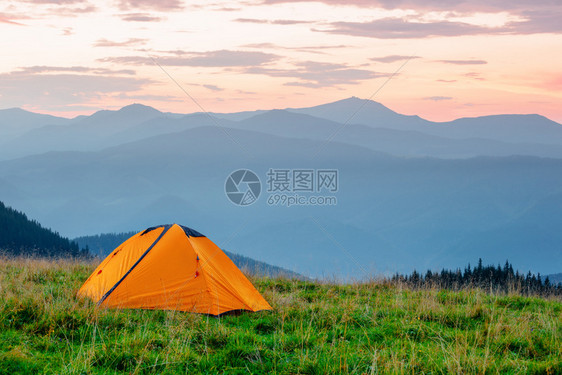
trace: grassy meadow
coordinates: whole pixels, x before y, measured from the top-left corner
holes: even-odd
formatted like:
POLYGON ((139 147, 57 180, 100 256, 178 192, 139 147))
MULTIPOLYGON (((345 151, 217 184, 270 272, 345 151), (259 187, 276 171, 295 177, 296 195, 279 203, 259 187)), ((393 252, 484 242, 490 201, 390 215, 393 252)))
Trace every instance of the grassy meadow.
POLYGON ((272 312, 246 313, 218 318, 179 312, 98 309, 91 301, 75 299, 75 293, 97 264, 87 261, 58 261, 0 258, 0 374, 258 374, 262 373, 285 374, 469 373, 562 374, 562 300, 553 298, 523 297, 515 292, 503 295, 492 295, 473 289, 456 292, 429 288, 414 290, 384 281, 344 284, 252 277, 252 282, 274 308, 272 312))

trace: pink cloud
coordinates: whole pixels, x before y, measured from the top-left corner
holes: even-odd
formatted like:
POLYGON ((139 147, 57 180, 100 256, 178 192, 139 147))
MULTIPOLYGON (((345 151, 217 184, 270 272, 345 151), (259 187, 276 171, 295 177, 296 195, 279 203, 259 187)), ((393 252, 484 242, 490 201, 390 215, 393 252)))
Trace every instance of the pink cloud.
POLYGON ((437 101, 435 102, 442 101, 452 100, 453 98, 449 96, 432 96, 423 98, 424 100, 437 101))
POLYGON ((27 17, 12 15, 4 13, 0 13, 0 23, 4 23, 21 26, 25 26, 25 25, 15 21, 16 20, 24 19, 25 18, 29 18, 27 17))
POLYGON ((170 11, 181 10, 184 6, 182 0, 120 0, 119 7, 124 10, 139 9, 147 9, 159 11, 170 11))
POLYGON ((117 76, 112 74, 82 73, 82 69, 71 68, 67 71, 55 69, 50 74, 44 74, 40 66, 41 74, 31 70, 27 71, 19 71, 0 74, 0 92, 10 92, 10 98, 3 98, 6 106, 21 106, 25 104, 34 105, 72 105, 77 104, 84 105, 105 95, 136 92, 153 83, 153 79, 141 78, 130 76, 117 76))
MULTIPOLYGON (((257 66, 262 65, 273 61, 277 59, 277 55, 255 51, 246 51, 220 50, 219 51, 197 52, 185 52, 182 54, 176 54, 176 56, 166 56, 156 57, 156 61, 164 66, 186 66, 209 67, 226 67, 257 66)), ((120 57, 107 57, 98 61, 134 65, 150 65, 154 64, 153 60, 147 56, 124 56, 120 57)))
POLYGON ((351 47, 348 45, 317 45, 315 46, 309 45, 298 47, 292 47, 279 45, 271 43, 255 43, 251 44, 242 45, 241 47, 261 50, 266 49, 275 49, 277 50, 282 49, 315 54, 326 54, 325 50, 336 49, 341 49, 351 47))
POLYGON ((392 63, 398 61, 402 61, 410 59, 414 59, 421 58, 420 56, 416 56, 398 55, 390 55, 388 56, 376 57, 369 59, 376 62, 388 63, 392 63))
POLYGON ((248 23, 268 24, 281 25, 289 25, 300 24, 313 23, 313 21, 291 20, 269 20, 263 19, 243 18, 239 18, 234 20, 235 22, 248 23))
POLYGON ((55 73, 59 73, 63 72, 68 73, 90 73, 104 75, 134 75, 137 73, 135 71, 127 69, 117 70, 108 69, 104 68, 96 68, 81 66, 72 66, 68 67, 54 66, 31 66, 29 67, 23 67, 16 71, 9 73, 12 75, 25 75, 34 74, 55 73))
POLYGON ((87 3, 87 0, 27 0, 26 2, 37 4, 43 4, 62 5, 67 5, 87 3))
POLYGON ((482 65, 487 64, 487 61, 483 60, 438 60, 437 62, 448 64, 459 65, 482 65))
POLYGON ((336 22, 329 24, 328 28, 324 29, 315 29, 314 31, 345 35, 366 37, 384 39, 404 39, 421 38, 439 36, 450 36, 473 35, 490 33, 491 29, 486 27, 460 22, 441 21, 431 22, 412 22, 399 18, 384 18, 366 22, 336 22))
POLYGON ((121 16, 121 19, 125 21, 136 22, 158 22, 162 20, 162 18, 160 17, 154 16, 148 13, 128 13, 130 14, 125 14, 121 16))
POLYGON ((541 86, 541 87, 550 91, 556 91, 560 92, 562 89, 562 75, 558 76, 556 76, 548 78, 544 80, 541 86))
POLYGON ((332 87, 345 84, 357 84, 365 80, 376 78, 389 76, 390 74, 355 68, 344 64, 339 64, 310 61, 297 62, 294 69, 279 69, 263 67, 252 67, 244 69, 242 73, 251 74, 258 74, 273 77, 283 77, 297 79, 297 81, 286 82, 284 86, 296 86, 312 88, 332 87))
POLYGON ((146 39, 134 38, 130 38, 126 40, 120 42, 108 40, 104 38, 98 40, 92 45, 95 47, 124 47, 128 46, 141 45, 145 44, 148 40, 146 39))
MULTIPOLYGON (((436 36, 450 36, 492 34, 525 34, 548 33, 562 33, 562 2, 558 0, 474 0, 453 0, 447 1, 437 0, 318 0, 316 2, 329 5, 352 6, 363 8, 412 9, 420 12, 433 11, 451 11, 458 14, 459 12, 469 15, 478 12, 496 13, 501 12, 508 12, 513 15, 519 16, 522 20, 509 22, 501 27, 488 27, 453 21, 444 20, 428 22, 415 22, 410 19, 392 18, 381 19, 364 22, 336 22, 329 24, 327 28, 316 30, 329 33, 385 39, 400 38, 420 38, 436 36)), ((292 3, 300 3, 308 0, 264 0, 261 4, 292 3)))
POLYGON ((329 5, 342 5, 359 7, 364 8, 407 9, 455 10, 458 11, 481 12, 496 11, 545 8, 560 8, 561 4, 558 0, 519 0, 515 1, 511 0, 450 0, 446 1, 440 0, 263 0, 262 4, 313 2, 323 3, 329 5))

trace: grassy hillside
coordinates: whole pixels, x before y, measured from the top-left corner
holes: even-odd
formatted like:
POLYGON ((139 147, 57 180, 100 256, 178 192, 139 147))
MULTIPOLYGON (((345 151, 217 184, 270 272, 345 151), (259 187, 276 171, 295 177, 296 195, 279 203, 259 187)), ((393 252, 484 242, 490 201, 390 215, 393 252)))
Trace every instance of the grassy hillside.
POLYGON ((475 289, 456 292, 433 289, 412 290, 386 282, 340 285, 283 279, 251 278, 257 288, 274 307, 274 311, 215 318, 178 312, 97 309, 90 301, 75 299, 74 294, 96 265, 88 262, 11 259, 0 259, 0 373, 93 374, 260 373, 301 374, 443 373, 562 373, 562 302, 556 299, 524 297, 514 294, 494 296, 475 289))

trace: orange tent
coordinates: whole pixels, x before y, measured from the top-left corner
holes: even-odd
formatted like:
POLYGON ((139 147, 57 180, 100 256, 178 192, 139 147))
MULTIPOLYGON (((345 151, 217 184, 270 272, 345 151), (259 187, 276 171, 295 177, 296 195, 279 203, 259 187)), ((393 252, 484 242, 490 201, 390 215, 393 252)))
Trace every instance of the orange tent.
POLYGON ((272 309, 251 283, 221 249, 205 236, 191 229, 177 224, 149 228, 131 237, 114 250, 96 269, 77 292, 79 296, 88 297, 97 302, 99 306, 115 308, 130 308, 176 310, 217 315, 234 310, 246 310, 255 311, 272 309))

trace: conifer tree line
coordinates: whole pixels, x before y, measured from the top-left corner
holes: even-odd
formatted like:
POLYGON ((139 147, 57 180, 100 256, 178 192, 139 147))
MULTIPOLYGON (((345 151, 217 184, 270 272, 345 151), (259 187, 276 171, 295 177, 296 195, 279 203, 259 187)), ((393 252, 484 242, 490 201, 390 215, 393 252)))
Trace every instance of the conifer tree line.
POLYGON ((552 284, 547 276, 544 280, 539 273, 536 275, 531 273, 530 271, 526 274, 515 271, 512 265, 506 260, 504 266, 483 265, 482 259, 480 258, 476 267, 472 268, 470 264, 462 270, 459 268, 452 270, 443 269, 439 272, 433 272, 429 269, 424 275, 415 270, 409 275, 396 274, 390 279, 396 283, 404 283, 414 288, 436 287, 445 289, 458 290, 466 288, 477 288, 496 293, 518 292, 524 295, 553 295, 562 296, 562 284, 552 284))
POLYGON ((35 256, 58 257, 83 257, 88 255, 87 250, 80 250, 78 244, 49 229, 42 227, 36 220, 29 220, 25 214, 7 206, 0 202, 0 254, 15 256, 35 256))
POLYGON ((118 246, 129 238, 136 234, 136 232, 123 232, 119 233, 109 233, 85 236, 74 238, 74 241, 82 248, 86 248, 92 256, 102 258, 104 258, 118 246))

